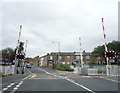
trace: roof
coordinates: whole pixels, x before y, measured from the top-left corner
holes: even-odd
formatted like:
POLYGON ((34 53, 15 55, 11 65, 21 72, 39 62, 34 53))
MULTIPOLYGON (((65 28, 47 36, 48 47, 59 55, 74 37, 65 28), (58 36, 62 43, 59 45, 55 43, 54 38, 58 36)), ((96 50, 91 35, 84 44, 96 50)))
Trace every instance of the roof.
MULTIPOLYGON (((38 58, 44 58, 48 56, 48 55, 51 56, 58 56, 56 55, 63 56, 80 56, 80 52, 51 52, 50 54, 48 53, 45 55, 38 58)), ((87 56, 91 56, 93 54, 90 52, 83 52, 83 57, 84 55, 87 56)))
MULTIPOLYGON (((77 56, 78 55, 79 57, 80 53, 81 52, 51 52, 49 55, 55 56, 54 55, 67 56, 73 56, 73 55, 77 56)), ((83 55, 87 55, 91 56, 93 54, 90 52, 83 52, 83 55)))

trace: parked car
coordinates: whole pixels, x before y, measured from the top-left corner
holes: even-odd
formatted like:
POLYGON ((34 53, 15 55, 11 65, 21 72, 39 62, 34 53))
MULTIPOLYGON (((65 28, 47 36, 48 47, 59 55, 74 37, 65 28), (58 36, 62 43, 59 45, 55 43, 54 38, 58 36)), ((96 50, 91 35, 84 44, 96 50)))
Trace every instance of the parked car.
POLYGON ((27 68, 31 68, 31 64, 27 63, 26 66, 27 68))

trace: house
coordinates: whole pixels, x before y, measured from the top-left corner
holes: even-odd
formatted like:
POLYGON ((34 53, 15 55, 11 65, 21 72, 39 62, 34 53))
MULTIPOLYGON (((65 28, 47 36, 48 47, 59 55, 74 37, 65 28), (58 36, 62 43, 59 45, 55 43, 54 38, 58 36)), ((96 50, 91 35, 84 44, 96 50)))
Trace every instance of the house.
MULTIPOLYGON (((78 63, 82 62, 80 60, 80 52, 51 52, 50 54, 48 53, 45 55, 40 57, 39 61, 39 65, 42 66, 52 66, 53 64, 57 64, 58 62, 64 64, 71 64, 77 62, 78 63)), ((93 56, 91 52, 84 52, 82 53, 83 57, 83 60, 84 64, 88 63, 90 61, 92 61, 90 60, 94 57, 93 56)))

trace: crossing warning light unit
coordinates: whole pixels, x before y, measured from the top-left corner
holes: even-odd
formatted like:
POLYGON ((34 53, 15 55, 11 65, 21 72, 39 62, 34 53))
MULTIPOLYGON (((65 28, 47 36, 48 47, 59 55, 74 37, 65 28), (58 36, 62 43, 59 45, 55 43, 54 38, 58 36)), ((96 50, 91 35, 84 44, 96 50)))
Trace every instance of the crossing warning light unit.
POLYGON ((25 54, 16 54, 17 61, 18 60, 24 60, 25 58, 25 54))
POLYGON ((109 57, 107 58, 112 59, 116 58, 116 52, 114 51, 105 51, 105 57, 109 57))

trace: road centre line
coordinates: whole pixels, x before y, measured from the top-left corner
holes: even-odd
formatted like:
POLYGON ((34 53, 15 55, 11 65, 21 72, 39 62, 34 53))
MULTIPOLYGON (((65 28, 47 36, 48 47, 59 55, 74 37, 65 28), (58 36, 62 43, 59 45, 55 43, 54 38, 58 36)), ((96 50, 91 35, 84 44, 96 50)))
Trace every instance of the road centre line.
MULTIPOLYGON (((81 87, 90 92, 95 93, 95 92, 88 88, 84 86, 79 84, 80 83, 77 83, 73 80, 66 77, 61 76, 57 75, 58 76, 61 78, 62 78, 69 81, 70 82, 75 84, 81 87)), ((39 69, 43 71, 47 74, 48 73, 52 75, 52 74, 40 68, 39 69)), ((55 76, 55 75, 54 74, 54 76, 55 76)))

